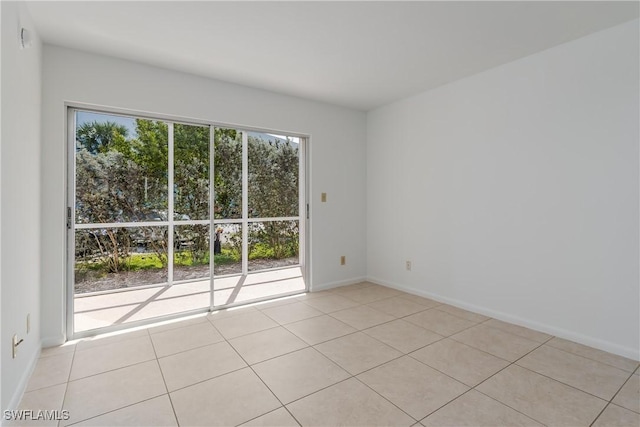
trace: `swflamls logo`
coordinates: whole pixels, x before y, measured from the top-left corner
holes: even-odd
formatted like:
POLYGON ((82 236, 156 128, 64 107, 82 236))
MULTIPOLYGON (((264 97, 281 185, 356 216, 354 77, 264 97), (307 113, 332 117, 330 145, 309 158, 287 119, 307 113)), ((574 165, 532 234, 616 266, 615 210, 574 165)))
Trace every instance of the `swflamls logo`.
POLYGON ((70 420, 69 410, 5 410, 3 416, 6 421, 23 421, 42 420, 53 421, 70 420))

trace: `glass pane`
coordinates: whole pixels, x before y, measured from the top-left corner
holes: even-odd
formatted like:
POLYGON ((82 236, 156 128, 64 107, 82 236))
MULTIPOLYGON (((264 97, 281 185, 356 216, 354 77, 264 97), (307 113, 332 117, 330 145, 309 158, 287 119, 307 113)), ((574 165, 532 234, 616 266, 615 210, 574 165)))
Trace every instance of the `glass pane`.
POLYGON ((174 255, 174 281, 201 279, 208 279, 210 276, 209 262, 210 258, 210 246, 209 225, 176 225, 174 241, 175 248, 174 255))
POLYGON ((249 223, 249 253, 248 270, 253 271, 265 269, 275 268, 299 264, 299 226, 298 221, 264 221, 266 222, 249 223))
POLYGON ((167 126, 164 122, 79 111, 76 116, 76 223, 109 223, 142 221, 167 220, 168 157, 167 126))
POLYGON ((248 201, 249 217, 259 218, 299 216, 299 139, 291 138, 263 133, 250 132, 248 138, 248 201))
POLYGON ((174 189, 175 193, 174 204, 174 220, 196 220, 209 219, 209 146, 210 132, 209 127, 175 124, 174 129, 174 189))
POLYGON ((214 213, 216 219, 237 219, 242 217, 242 133, 232 129, 215 128, 214 142, 215 146, 214 169, 215 173, 214 178, 215 202, 214 213))
POLYGON ((145 285, 163 283, 167 283, 167 255, 168 229, 165 225, 157 227, 143 227, 75 230, 75 294, 135 287, 145 285))
POLYGON ((241 260, 242 254, 242 224, 217 224, 214 243, 214 275, 219 276, 219 275, 238 274, 242 273, 242 264, 241 260))

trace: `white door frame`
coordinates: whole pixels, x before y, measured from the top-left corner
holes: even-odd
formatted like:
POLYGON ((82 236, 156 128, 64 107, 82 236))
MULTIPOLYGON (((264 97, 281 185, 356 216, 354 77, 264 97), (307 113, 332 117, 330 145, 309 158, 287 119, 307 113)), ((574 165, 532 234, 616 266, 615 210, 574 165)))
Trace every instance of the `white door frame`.
MULTIPOLYGON (((299 225, 299 263, 305 284, 305 292, 309 290, 310 278, 310 251, 309 202, 307 198, 309 191, 309 136, 303 134, 204 121, 191 120, 169 115, 141 113, 135 111, 76 103, 67 103, 65 107, 66 119, 66 136, 67 142, 66 171, 67 191, 65 208, 66 262, 66 307, 66 340, 75 339, 144 325, 200 313, 248 304, 268 299, 270 297, 223 305, 216 305, 214 295, 214 237, 216 224, 242 223, 242 276, 254 273, 248 271, 248 227, 250 223, 266 221, 297 220, 299 225), (168 191, 168 221, 139 222, 102 224, 75 224, 75 172, 76 132, 75 111, 83 111, 153 120, 167 121, 168 127, 168 189, 173 188, 174 153, 173 148, 173 128, 176 123, 197 126, 210 126, 210 168, 209 172, 210 198, 210 218, 206 220, 173 220, 174 191, 168 191), (105 293, 114 293, 176 284, 173 280, 173 228, 178 225, 194 225, 208 223, 210 231, 210 303, 209 307, 127 323, 78 332, 74 331, 74 298, 75 230, 101 227, 105 228, 151 226, 168 226, 168 283, 142 286, 124 290, 105 291, 105 293), (248 218, 248 132, 259 132, 290 136, 299 138, 299 215, 292 217, 262 218, 248 218), (214 219, 215 190, 214 186, 215 170, 215 128, 233 129, 242 132, 243 142, 242 202, 243 208, 242 219, 214 219)), ((274 295, 275 298, 301 293, 297 291, 289 293, 274 295)))

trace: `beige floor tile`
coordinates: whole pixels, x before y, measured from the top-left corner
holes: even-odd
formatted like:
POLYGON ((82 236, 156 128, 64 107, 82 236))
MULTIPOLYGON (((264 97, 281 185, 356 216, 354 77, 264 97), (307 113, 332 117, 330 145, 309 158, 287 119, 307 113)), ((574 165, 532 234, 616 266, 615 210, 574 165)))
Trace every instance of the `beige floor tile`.
POLYGON ((457 333, 474 325, 476 323, 435 309, 430 309, 404 318, 407 321, 437 333, 444 336, 448 336, 457 333))
POLYGON ((485 326, 481 324, 450 337, 453 339, 501 358, 512 362, 523 356, 535 348, 540 345, 533 341, 505 332, 501 330, 485 326))
POLYGON ((612 402, 627 409, 629 409, 640 414, 640 377, 637 375, 632 375, 627 381, 615 397, 612 402))
POLYGON ((38 359, 33 373, 30 378, 25 391, 27 392, 67 382, 69 377, 74 353, 65 353, 57 355, 38 359))
POLYGON ((246 335, 229 340, 229 342, 238 352, 247 363, 253 364, 306 347, 309 345, 283 327, 278 327, 246 335))
POLYGON ((226 373, 246 367, 247 365, 231 346, 226 341, 182 352, 158 359, 168 390, 173 391, 226 373))
POLYGON ((539 343, 543 343, 549 340, 553 336, 538 331, 513 324, 505 322, 495 319, 491 319, 484 323, 484 325, 503 330, 504 331, 539 343))
POLYGON ((349 285, 332 288, 327 291, 338 294, 355 290, 360 290, 369 287, 373 287, 377 286, 373 284, 368 282, 359 282, 361 283, 357 283, 349 285))
POLYGON ((620 369, 551 347, 543 345, 515 363, 521 366, 582 390, 606 400, 610 400, 629 377, 629 373, 620 369))
POLYGON ((555 337, 547 343, 550 346, 604 363, 632 373, 638 366, 639 362, 620 356, 600 350, 560 338, 555 337))
POLYGON ((367 304, 368 306, 395 317, 403 317, 428 309, 422 305, 405 298, 397 297, 392 297, 367 304))
POLYGON ((509 362, 491 355, 448 338, 447 338, 409 354, 416 359, 448 375, 469 386, 473 387, 492 375, 509 365, 509 362))
POLYGON ((76 343, 66 343, 59 346, 55 346, 42 349, 40 357, 47 357, 59 355, 69 353, 75 352, 76 347, 76 343))
POLYGON ((436 309, 473 322, 483 322, 489 320, 490 318, 486 316, 466 310, 453 306, 446 304, 442 304, 438 306, 437 305, 436 309))
POLYGON ((640 426, 640 414, 612 404, 609 404, 593 425, 593 427, 636 427, 640 426))
POLYGON ((289 296, 272 300, 257 303, 253 306, 257 309, 261 311, 271 308, 278 307, 298 302, 300 301, 298 299, 299 295, 289 296))
POLYGON ((402 355, 400 352, 360 332, 332 340, 315 346, 316 349, 335 362, 350 373, 355 375, 398 357, 402 355))
POLYGON ((302 302, 294 302, 294 303, 262 310, 262 312, 280 324, 286 324, 322 315, 322 312, 302 302))
POLYGON ((355 307, 360 304, 348 298, 333 294, 335 295, 330 295, 320 298, 316 298, 305 300, 304 303, 309 305, 325 313, 329 313, 349 308, 355 307))
POLYGON ((217 310, 212 312, 207 315, 207 319, 212 322, 217 320, 234 317, 240 315, 252 313, 259 311, 255 306, 247 305, 248 306, 231 307, 233 308, 223 309, 217 310))
MULTIPOLYGON (((66 383, 40 389, 25 393, 18 407, 18 410, 45 411, 61 411, 66 388, 66 383)), ((8 426, 57 426, 58 420, 31 419, 29 420, 13 420, 5 424, 8 426)))
POLYGON ((313 348, 308 348, 282 356, 254 365, 253 369, 262 379, 283 404, 286 404, 350 377, 347 372, 313 348))
POLYGON ((356 379, 352 378, 320 391, 290 404, 287 407, 298 421, 304 426, 409 426, 415 423, 413 419, 356 379))
POLYGON ((138 329, 140 330, 129 331, 125 330, 107 334, 99 335, 93 337, 80 339, 76 346, 76 350, 83 350, 122 341, 148 336, 149 332, 145 329, 138 329))
POLYGON ((326 297, 335 294, 329 290, 324 290, 322 291, 317 291, 315 292, 311 291, 303 293, 302 294, 295 297, 296 300, 300 301, 304 301, 308 300, 322 297, 326 297))
POLYGON ((155 352, 149 336, 143 336, 135 339, 116 342, 97 347, 76 351, 71 370, 70 380, 73 380, 135 364, 146 361, 152 360, 156 358, 155 352))
POLYGON ((158 363, 154 360, 81 379, 69 382, 64 403, 64 409, 68 410, 70 415, 69 424, 81 421, 155 397, 166 394, 166 389, 158 363))
POLYGON ((444 337, 400 319, 376 326, 362 331, 362 332, 379 340, 404 353, 408 353, 430 344, 443 338, 444 337))
POLYGON ((98 416, 74 425, 74 426, 127 427, 139 426, 142 427, 161 427, 178 426, 175 415, 168 395, 163 395, 133 405, 98 416))
POLYGON ((359 330, 367 328, 394 320, 394 317, 369 307, 363 305, 355 307, 331 313, 331 316, 359 330))
POLYGON ((309 344, 313 345, 349 334, 357 331, 356 329, 328 315, 316 317, 285 325, 286 328, 309 344))
POLYGON ((290 413, 283 407, 282 407, 275 410, 241 425, 244 427, 298 427, 299 425, 290 413))
POLYGON ((416 419, 423 418, 468 390, 468 387, 425 365, 408 356, 404 356, 361 374, 356 377, 411 416, 416 419))
POLYGON ((171 393, 170 395, 180 426, 221 426, 238 425, 272 411, 282 405, 250 368, 245 368, 171 393))
POLYGON ((223 341, 222 337, 210 323, 206 322, 193 325, 181 328, 173 329, 150 335, 158 358, 199 347, 212 344, 223 341))
POLYGON ((213 324, 227 340, 240 336, 278 326, 276 322, 261 312, 257 310, 256 311, 247 313, 229 318, 225 318, 211 321, 213 324))
POLYGON ((589 426, 606 405, 605 401, 516 365, 511 365, 478 386, 477 390, 546 425, 569 426, 589 426))
POLYGON ((436 301, 431 299, 415 295, 408 293, 401 293, 397 296, 401 298, 407 299, 418 304, 422 305, 427 308, 433 308, 438 306, 442 304, 442 303, 436 301))
POLYGON ((474 390, 471 390, 429 416, 420 422, 425 426, 430 427, 489 427, 508 426, 512 427, 541 426, 543 425, 522 414, 474 390))
POLYGON ((370 286, 359 289, 341 292, 340 295, 353 300, 361 304, 366 304, 398 295, 400 292, 392 289, 373 285, 375 286, 370 286))
POLYGON ((204 314, 193 318, 168 321, 155 324, 149 326, 148 330, 150 334, 154 334, 170 330, 198 324, 203 323, 208 321, 208 316, 204 314))

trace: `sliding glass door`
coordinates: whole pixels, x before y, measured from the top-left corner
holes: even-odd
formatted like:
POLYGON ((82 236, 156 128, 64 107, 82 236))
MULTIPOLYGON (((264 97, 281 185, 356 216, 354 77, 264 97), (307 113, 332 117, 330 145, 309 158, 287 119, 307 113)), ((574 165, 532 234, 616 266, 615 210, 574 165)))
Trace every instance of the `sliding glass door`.
POLYGON ((99 329, 116 329, 125 324, 248 302, 304 290, 304 223, 301 214, 305 210, 302 173, 304 169, 303 138, 155 119, 70 108, 68 121, 70 142, 69 169, 68 247, 69 269, 69 328, 76 335, 99 329))

